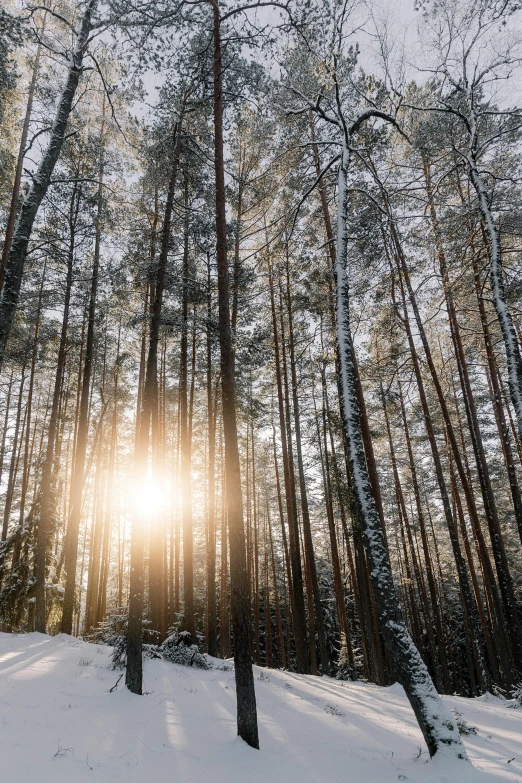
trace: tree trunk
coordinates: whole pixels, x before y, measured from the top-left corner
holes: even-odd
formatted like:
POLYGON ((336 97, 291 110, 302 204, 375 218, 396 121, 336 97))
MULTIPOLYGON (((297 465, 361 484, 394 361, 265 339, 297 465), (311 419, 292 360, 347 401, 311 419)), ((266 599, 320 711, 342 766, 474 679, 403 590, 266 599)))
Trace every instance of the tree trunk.
MULTIPOLYGON (((143 482, 147 475, 148 457, 151 422, 154 407, 157 407, 157 358, 160 326, 171 226, 172 213, 179 162, 181 138, 182 115, 173 130, 173 160, 166 201, 161 240, 161 248, 157 268, 149 336, 149 342, 142 396, 142 406, 136 424, 139 430, 135 455, 135 473, 137 482, 143 482)), ((131 538, 131 559, 129 609, 127 643, 126 685, 131 692, 138 695, 142 695, 143 673, 142 650, 142 621, 144 590, 144 561, 145 521, 137 512, 133 518, 131 538)))
POLYGON ((427 534, 423 506, 408 425, 402 391, 399 385, 399 392, 402 420, 404 429, 410 469, 417 513, 417 519, 420 531, 427 577, 432 612, 434 617, 436 645, 437 651, 435 658, 435 665, 440 667, 440 675, 443 692, 451 693, 450 673, 448 668, 445 647, 445 636, 442 624, 437 592, 427 534))
POLYGON ((396 592, 381 524, 372 492, 365 458, 353 362, 353 346, 350 326, 349 289, 347 273, 348 251, 348 198, 347 175, 349 160, 348 146, 345 142, 338 177, 338 231, 336 264, 337 328, 338 350, 341 378, 343 417, 356 502, 364 528, 366 548, 383 637, 393 665, 395 675, 403 686, 417 718, 431 756, 443 750, 459 758, 467 758, 455 721, 442 703, 419 653, 412 641, 405 625, 396 592))
POLYGON ((98 286, 102 222, 104 165, 103 158, 103 138, 105 117, 103 113, 100 137, 102 146, 98 185, 94 256, 88 309, 87 332, 78 424, 78 428, 71 489, 71 505, 66 535, 64 564, 67 576, 64 594, 61 628, 62 633, 73 634, 73 617, 75 597, 79 531, 82 499, 85 477, 85 465, 89 424, 89 410, 94 348, 96 303, 98 286))
MULTIPOLYGON (((333 506, 333 495, 331 485, 331 477, 330 460, 328 450, 328 441, 327 392, 324 360, 321 372, 322 390, 322 431, 323 445, 321 457, 323 480, 326 503, 334 586, 334 591, 340 635, 340 654, 339 663, 343 661, 344 655, 348 656, 349 675, 352 680, 356 679, 355 665, 346 609, 344 582, 342 576, 333 506)), ((318 424, 318 442, 321 443, 321 435, 318 424)))
MULTIPOLYGON (((289 328, 289 341, 292 395, 296 449, 298 465, 300 494, 302 515, 304 544, 306 564, 312 589, 315 618, 315 626, 318 638, 321 666, 324 674, 329 674, 329 662, 326 647, 326 643, 316 566, 311 529, 310 517, 303 458, 297 373, 296 368, 293 314, 290 287, 290 277, 288 251, 288 247, 286 243, 286 294, 289 328)), ((315 639, 311 636, 311 645, 315 643, 315 639)))
POLYGON ((256 701, 251 656, 251 620, 248 602, 248 591, 241 479, 236 418, 236 403, 233 350, 229 295, 229 274, 227 252, 226 217, 226 202, 224 168, 222 59, 221 44, 220 12, 217 0, 210 0, 213 11, 214 27, 214 113, 215 157, 216 219, 219 315, 223 422, 225 445, 225 478, 226 506, 230 543, 231 577, 231 600, 237 704, 237 733, 252 747, 259 748, 256 701))
POLYGON ((183 260, 182 277, 182 314, 179 388, 180 400, 180 426, 181 472, 182 519, 183 541, 183 588, 184 594, 183 627, 193 638, 195 634, 194 615, 193 541, 192 499, 191 480, 191 429, 189 425, 188 394, 188 334, 189 264, 189 224, 188 201, 188 181, 185 176, 184 195, 185 207, 183 260))
POLYGON ((282 377, 277 320, 274 295, 274 285, 271 265, 269 265, 269 283, 271 303, 275 362, 283 466, 285 495, 287 512, 290 564, 289 586, 296 652, 297 671, 305 674, 308 670, 308 656, 306 646, 306 627, 302 568, 299 547, 299 537, 297 523, 297 511, 295 507, 290 470, 289 449, 287 436, 288 432, 288 426, 286 421, 282 377))
POLYGON ((206 588, 206 631, 207 651, 210 656, 218 656, 217 620, 216 609, 216 497, 215 474, 217 397, 218 386, 216 381, 216 399, 213 401, 212 382, 212 300, 210 254, 207 258, 207 323, 206 327, 207 375, 207 415, 208 437, 208 484, 207 505, 206 588))

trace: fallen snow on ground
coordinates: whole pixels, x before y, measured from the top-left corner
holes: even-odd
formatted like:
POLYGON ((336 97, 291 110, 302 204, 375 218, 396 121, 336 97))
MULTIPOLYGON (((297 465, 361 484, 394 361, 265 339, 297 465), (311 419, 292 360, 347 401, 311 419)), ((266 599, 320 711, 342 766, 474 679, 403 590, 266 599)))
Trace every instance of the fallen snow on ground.
POLYGON ((478 699, 444 698, 478 734, 463 738, 474 767, 464 762, 430 761, 403 690, 397 685, 388 688, 255 668, 261 751, 252 750, 236 737, 234 676, 231 662, 214 661, 223 668, 203 671, 156 660, 145 662, 145 696, 135 696, 126 690, 123 679, 111 694, 120 673, 108 669, 111 648, 93 645, 64 635, 57 636, 0 634, 0 780, 4 783, 77 783, 85 781, 119 783, 343 783, 386 783, 399 780, 427 783, 522 783, 522 710, 508 708, 508 703, 490 695, 478 699))

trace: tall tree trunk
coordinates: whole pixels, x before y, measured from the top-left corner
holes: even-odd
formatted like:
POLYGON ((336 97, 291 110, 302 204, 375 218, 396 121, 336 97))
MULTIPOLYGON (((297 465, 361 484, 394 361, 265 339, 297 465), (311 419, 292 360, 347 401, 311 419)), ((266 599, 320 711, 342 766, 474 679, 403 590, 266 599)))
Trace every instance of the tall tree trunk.
POLYGON ((43 289, 46 276, 47 259, 44 264, 38 299, 33 338, 33 346, 29 379, 29 385, 26 406, 26 416, 27 420, 22 473, 20 505, 19 514, 19 527, 22 528, 24 523, 25 508, 31 463, 30 455, 31 441, 31 424, 34 384, 39 342, 40 321, 42 306, 43 289))
POLYGON ((395 675, 403 686, 419 723, 431 756, 440 751, 446 751, 459 758, 467 758, 455 721, 442 703, 419 653, 413 643, 405 625, 396 592, 382 528, 370 483, 364 449, 353 362, 353 345, 350 324, 348 271, 348 197, 347 174, 350 160, 348 144, 345 140, 338 178, 338 228, 336 261, 337 333, 343 408, 343 422, 345 429, 356 503, 364 526, 366 548, 383 637, 392 662, 395 675))
POLYGON ((399 394, 404 431, 417 513, 417 519, 420 531, 427 577, 432 612, 434 617, 436 642, 437 651, 435 657, 435 665, 440 667, 440 680, 444 693, 451 693, 450 675, 445 650, 445 636, 441 619, 436 585, 433 570, 420 489, 405 409, 402 389, 399 384, 399 394))
POLYGON ((116 358, 114 369, 114 395, 113 404, 112 427, 110 442, 110 451, 108 469, 108 476, 106 496, 106 504, 104 518, 100 582, 94 619, 95 625, 105 618, 106 612, 106 603, 110 561, 110 546, 112 531, 113 489, 117 443, 118 407, 118 390, 120 355, 121 315, 120 317, 116 358))
POLYGON ((229 275, 227 250, 225 177, 224 172, 222 53, 221 46, 220 12, 217 0, 209 0, 212 6, 214 23, 214 131, 215 153, 216 221, 219 313, 223 423, 225 446, 225 473, 227 517, 230 541, 231 579, 231 600, 237 704, 237 733, 252 747, 259 748, 256 701, 251 656, 251 619, 249 609, 241 479, 236 418, 236 403, 234 365, 229 295, 229 275))
POLYGON ((266 491, 266 506, 268 534, 270 545, 270 555, 272 572, 276 621, 279 643, 279 650, 281 658, 281 664, 283 669, 287 668, 286 653, 281 618, 280 604, 278 587, 272 531, 268 494, 266 491))
POLYGON ((289 456, 288 431, 288 424, 286 420, 279 341, 279 334, 275 304, 274 289, 274 284, 271 265, 269 263, 269 284, 271 304, 277 390, 284 479, 288 529, 290 564, 289 587, 295 642, 297 668, 298 672, 307 673, 309 664, 306 643, 306 627, 303 582, 299 544, 299 536, 297 520, 297 511, 295 507, 289 456))
MULTIPOLYGON (((85 636, 90 633, 95 624, 95 615, 100 573, 100 566, 102 539, 103 515, 104 510, 103 503, 105 486, 105 460, 100 439, 97 450, 96 461, 96 474, 94 482, 92 522, 90 528, 90 541, 89 550, 87 586, 85 597, 85 610, 83 632, 85 636)), ((78 603, 81 608, 81 596, 78 603)), ((82 585, 82 579, 79 584, 82 585)))
POLYGON ((188 385, 188 333, 189 323, 188 319, 189 291, 189 224, 188 201, 188 181, 185 175, 184 194, 185 213, 184 228, 184 241, 182 279, 182 313, 179 387, 180 401, 181 490, 182 502, 183 556, 183 580, 184 602, 183 627, 193 638, 195 633, 194 614, 193 540, 192 500, 191 479, 191 428, 189 424, 188 385))
MULTIPOLYGON (((328 451, 328 441, 327 394, 325 364, 323 360, 321 375, 323 401, 322 406, 322 435, 323 443, 321 459, 326 503, 332 566, 333 571, 334 589, 339 627, 340 639, 340 663, 345 660, 344 656, 348 655, 349 679, 356 679, 355 665, 346 609, 344 584, 342 576, 333 505, 333 496, 331 484, 331 476, 330 459, 328 451)), ((318 430, 318 440, 320 444, 321 434, 318 430)))
POLYGON ((84 364, 78 422, 78 428, 71 489, 71 505, 66 536, 64 565, 67 574, 64 595, 61 627, 62 633, 72 634, 75 597, 78 550, 78 541, 81 513, 82 497, 85 478, 85 466, 89 424, 89 412, 95 336, 95 319, 99 272, 102 223, 104 163, 103 158, 103 139, 105 118, 104 114, 105 104, 104 99, 101 132, 101 154, 98 184, 94 255, 89 300, 84 364))
MULTIPOLYGON (((311 528, 309 508, 303 457, 300 416, 297 373, 296 368, 293 313, 290 289, 290 273, 289 266, 288 245, 286 242, 285 246, 286 258, 286 300, 288 315, 290 360, 295 439, 298 465, 300 494, 303 526, 303 533, 306 562, 306 567, 309 572, 309 580, 311 584, 315 617, 315 627, 317 632, 322 670, 324 674, 329 674, 329 665, 320 597, 311 528)), ((311 646, 315 641, 311 636, 311 646)))
POLYGON ((52 500, 53 468, 59 417, 60 400, 62 395, 63 381, 66 359, 66 348, 72 284, 74 252, 74 234, 72 227, 71 218, 73 199, 71 199, 71 209, 69 214, 71 231, 67 259, 67 270, 64 303, 51 409, 48 427, 46 452, 42 470, 41 485, 40 515, 37 533, 36 556, 35 615, 35 630, 42 633, 46 633, 46 598, 45 593, 47 548, 49 540, 52 500))
POLYGON ((216 436, 217 396, 218 387, 216 382, 216 399, 213 401, 212 380, 212 298, 210 254, 207 254, 207 313, 206 336, 207 368, 206 366, 207 400, 208 454, 207 530, 206 556, 206 629, 207 653, 212 656, 218 656, 217 620, 216 609, 216 497, 215 474, 216 436))
MULTIPOLYGON (((142 396, 142 406, 136 423, 139 430, 135 455, 135 466, 136 482, 143 482, 147 473, 151 421, 154 409, 157 405, 157 360, 159 336, 171 226, 172 213, 179 163, 183 113, 175 124, 173 131, 173 160, 166 202, 161 238, 161 246, 156 275, 150 327, 148 353, 142 396)), ((144 592, 144 561, 145 521, 139 514, 135 514, 132 522, 131 545, 129 613, 128 619, 126 685, 133 694, 141 695, 143 682, 142 641, 142 619, 144 592)))
MULTIPOLYGON (((362 434, 370 480, 378 511, 384 536, 386 540, 386 533, 381 493, 376 462, 361 382, 356 354, 353 354, 353 364, 356 377, 357 396, 361 419, 362 434)), ((328 277, 329 287, 329 306, 332 330, 335 331, 335 298, 333 281, 335 277, 336 247, 324 180, 322 178, 318 185, 327 241, 328 256, 330 261, 332 274, 328 277)), ((315 142, 315 131, 312 112, 310 112, 310 122, 312 145, 316 174, 320 176, 321 168, 318 146, 315 142)), ((335 346, 335 364, 337 376, 339 377, 337 346, 335 346)), ((342 392, 339 386, 339 404, 341 405, 342 392)))
POLYGON ((220 644, 221 656, 227 659, 230 655, 230 639, 229 588, 229 561, 228 557, 229 545, 229 539, 227 529, 226 504, 225 484, 223 464, 223 438, 221 429, 220 434, 220 456, 219 463, 222 467, 221 478, 221 551, 220 574, 220 644))

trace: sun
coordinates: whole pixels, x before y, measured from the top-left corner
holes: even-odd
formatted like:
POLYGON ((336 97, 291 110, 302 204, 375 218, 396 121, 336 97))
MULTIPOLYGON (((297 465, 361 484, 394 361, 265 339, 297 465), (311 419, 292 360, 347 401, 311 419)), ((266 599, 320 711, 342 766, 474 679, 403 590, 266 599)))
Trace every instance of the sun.
POLYGON ((144 480, 138 483, 134 490, 134 497, 135 509, 142 517, 152 519, 158 516, 167 506, 167 500, 166 489, 163 483, 148 475, 144 480))

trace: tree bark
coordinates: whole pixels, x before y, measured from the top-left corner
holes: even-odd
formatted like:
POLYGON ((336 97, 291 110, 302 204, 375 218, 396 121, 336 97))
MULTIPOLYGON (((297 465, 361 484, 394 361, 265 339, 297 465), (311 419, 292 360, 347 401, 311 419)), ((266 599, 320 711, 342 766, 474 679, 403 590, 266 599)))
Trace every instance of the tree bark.
POLYGON ((95 319, 99 272, 102 223, 104 162, 103 157, 103 138, 105 117, 103 113, 100 133, 102 148, 98 184, 94 255, 88 310, 86 343, 78 422, 78 428, 71 489, 71 505, 66 535, 64 564, 67 576, 64 594, 61 628, 62 633, 72 634, 75 597, 78 550, 78 541, 81 512, 82 497, 85 479, 85 466, 89 424, 89 412, 95 336, 95 319))
POLYGON ((216 609, 216 497, 215 474, 216 439, 217 387, 216 380, 216 399, 213 401, 212 382, 212 299, 210 255, 207 255, 207 313, 206 336, 207 366, 206 370, 207 394, 208 459, 207 529, 206 566, 206 631, 207 651, 210 656, 218 656, 217 620, 216 609))
POLYGON ((237 734, 252 747, 259 748, 256 701, 251 656, 251 620, 248 602, 248 590, 241 479, 236 418, 236 396, 234 370, 234 352, 233 348, 229 298, 230 292, 227 246, 223 127, 223 71, 220 10, 217 0, 209 0, 213 10, 214 34, 214 132, 218 287, 219 328, 221 363, 222 403, 225 447, 225 477, 226 509, 230 542, 231 588, 231 603, 234 643, 234 653, 237 705, 237 734))
MULTIPOLYGON (((161 238, 161 246, 156 275, 150 325, 147 361, 142 396, 142 405, 136 425, 139 429, 135 457, 135 473, 137 482, 143 482, 147 474, 151 422, 154 408, 158 404, 157 377, 157 356, 165 280, 170 238, 172 212, 180 157, 182 113, 179 121, 175 123, 173 131, 173 160, 167 195, 161 238)), ((139 514, 135 514, 132 522, 130 587, 127 644, 126 686, 134 694, 141 695, 143 682, 142 641, 142 619, 144 592, 144 561, 145 521, 139 514)))
POLYGON ((297 522, 297 511, 295 507, 289 456, 288 429, 285 413, 281 362, 279 346, 279 332, 277 322, 274 293, 274 284, 271 265, 269 263, 269 283, 274 341, 274 349, 281 441, 283 464, 284 482, 288 529, 290 565, 289 586, 295 642, 297 668, 298 672, 305 673, 309 670, 308 656, 306 646, 306 627, 303 582, 299 544, 299 536, 297 522))
POLYGON ((188 387, 188 333, 189 323, 188 319, 189 279, 189 224, 188 201, 188 181, 185 175, 184 194, 185 209, 183 263, 182 272, 182 308, 180 368, 179 385, 180 407, 181 486, 182 508, 183 552, 183 588, 184 596, 183 627, 193 638, 195 633, 194 616, 193 540, 191 473, 191 428, 189 424, 188 387))
MULTIPOLYGON (((326 647, 326 643, 314 550, 311 529, 310 517, 303 456, 297 374, 296 367, 293 312, 290 289, 290 274, 289 267, 288 246, 286 243, 286 298, 289 327, 289 339, 292 397, 293 404, 294 424, 302 516, 304 545, 306 561, 306 566, 309 572, 309 579, 312 589, 315 620, 315 627, 317 632, 321 665, 324 674, 329 674, 330 667, 326 647)), ((312 636, 311 645, 315 642, 312 636)))
POLYGON ((360 516, 363 521, 366 548, 383 637, 393 665, 395 675, 403 686, 416 716, 431 756, 443 750, 455 757, 466 759, 467 755, 459 735, 455 721, 442 703, 419 653, 413 643, 405 625, 396 592, 382 528, 370 483, 364 450, 352 355, 353 347, 350 325, 348 271, 348 198, 347 173, 350 159, 348 143, 345 139, 338 178, 338 228, 336 261, 337 333, 343 408, 343 417, 356 502, 360 516))
POLYGON ((36 571, 35 602, 35 630, 42 633, 46 633, 46 598, 45 594, 46 560, 50 529, 52 498, 52 482, 57 432, 59 420, 59 410, 66 359, 67 337, 72 286, 75 239, 74 226, 79 207, 79 199, 75 197, 77 188, 74 186, 69 213, 69 245, 67 257, 67 268, 63 311, 50 417, 49 418, 45 459, 42 469, 41 486, 40 515, 37 534, 36 571))

